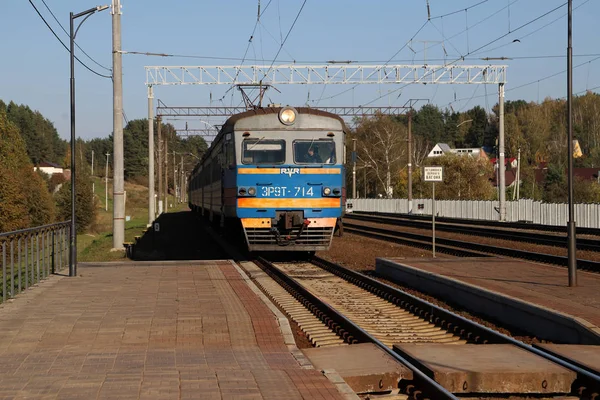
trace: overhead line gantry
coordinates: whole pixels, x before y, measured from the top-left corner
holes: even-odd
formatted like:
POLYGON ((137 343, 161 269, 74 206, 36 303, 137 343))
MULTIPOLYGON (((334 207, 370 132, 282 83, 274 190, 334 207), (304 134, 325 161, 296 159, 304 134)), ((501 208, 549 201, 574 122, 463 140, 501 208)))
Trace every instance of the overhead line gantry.
MULTIPOLYGON (((506 82, 507 65, 459 65, 454 63, 445 65, 394 65, 388 64, 374 65, 340 64, 307 65, 291 64, 270 66, 260 65, 220 66, 145 66, 148 91, 149 135, 153 135, 153 86, 202 85, 272 85, 295 84, 306 85, 319 84, 323 85, 394 84, 498 84, 499 91, 499 219, 504 222, 506 214, 505 198, 504 131, 504 86, 506 82)), ((153 148, 149 148, 150 163, 153 164, 153 148)), ((149 193, 149 201, 153 202, 154 193, 149 193)))

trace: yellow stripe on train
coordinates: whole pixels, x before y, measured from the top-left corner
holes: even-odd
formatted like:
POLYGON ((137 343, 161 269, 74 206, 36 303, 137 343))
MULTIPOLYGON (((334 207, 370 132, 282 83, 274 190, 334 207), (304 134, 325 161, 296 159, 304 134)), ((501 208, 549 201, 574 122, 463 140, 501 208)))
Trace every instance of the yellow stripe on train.
POLYGON ((334 208, 341 207, 341 198, 313 198, 315 199, 307 198, 238 198, 238 208, 334 208))
MULTIPOLYGON (((341 174, 341 168, 297 168, 299 174, 304 174, 327 175, 332 174, 337 175, 341 174)), ((238 174, 286 174, 288 173, 282 172, 282 168, 242 168, 238 169, 238 174)), ((292 170, 296 168, 285 168, 283 169, 292 170)))

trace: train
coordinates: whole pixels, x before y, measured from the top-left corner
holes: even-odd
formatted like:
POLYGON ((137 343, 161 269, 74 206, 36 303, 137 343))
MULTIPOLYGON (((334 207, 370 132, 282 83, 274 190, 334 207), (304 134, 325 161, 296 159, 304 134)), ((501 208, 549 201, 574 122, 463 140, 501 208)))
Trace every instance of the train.
POLYGON ((236 240, 243 241, 250 252, 292 251, 313 253, 329 249, 336 231, 342 231, 346 194, 344 161, 346 156, 345 136, 348 131, 342 118, 338 115, 311 108, 286 106, 257 108, 230 116, 224 124, 210 147, 192 171, 188 185, 189 208, 229 233, 236 232, 236 240))

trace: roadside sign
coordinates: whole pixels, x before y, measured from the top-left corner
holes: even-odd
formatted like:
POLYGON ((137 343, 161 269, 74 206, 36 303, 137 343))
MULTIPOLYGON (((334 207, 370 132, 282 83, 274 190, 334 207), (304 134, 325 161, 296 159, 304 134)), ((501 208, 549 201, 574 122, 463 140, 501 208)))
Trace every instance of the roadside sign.
POLYGON ((424 181, 431 182, 442 182, 443 180, 443 166, 424 166, 423 169, 423 175, 424 181))
POLYGON ((423 180, 427 182, 432 182, 432 254, 434 259, 436 257, 435 226, 436 207, 435 200, 435 182, 443 182, 443 166, 423 166, 423 180))

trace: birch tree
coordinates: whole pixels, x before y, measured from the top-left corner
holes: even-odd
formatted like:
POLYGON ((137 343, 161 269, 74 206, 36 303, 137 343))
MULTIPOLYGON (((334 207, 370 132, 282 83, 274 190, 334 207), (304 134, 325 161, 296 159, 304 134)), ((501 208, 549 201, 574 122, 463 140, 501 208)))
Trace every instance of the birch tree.
POLYGON ((407 130, 405 126, 388 116, 382 115, 378 115, 372 118, 363 118, 359 123, 356 129, 356 134, 358 149, 358 158, 363 165, 370 164, 370 169, 378 182, 384 188, 385 196, 391 198, 393 194, 393 187, 398 175, 402 165, 401 161, 406 158, 407 152, 407 130))

